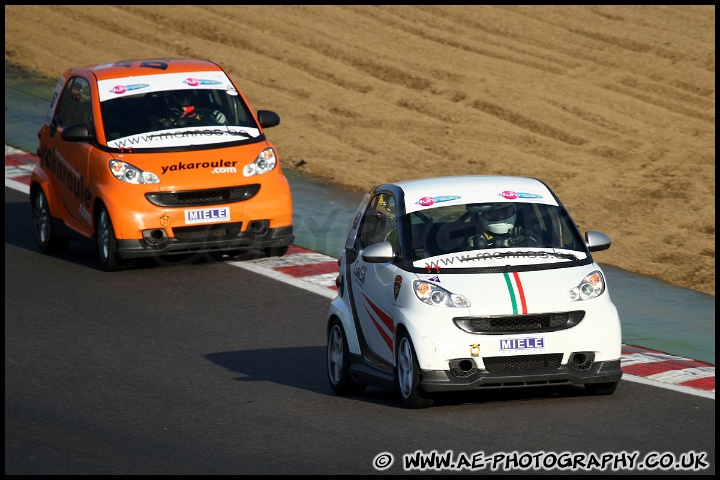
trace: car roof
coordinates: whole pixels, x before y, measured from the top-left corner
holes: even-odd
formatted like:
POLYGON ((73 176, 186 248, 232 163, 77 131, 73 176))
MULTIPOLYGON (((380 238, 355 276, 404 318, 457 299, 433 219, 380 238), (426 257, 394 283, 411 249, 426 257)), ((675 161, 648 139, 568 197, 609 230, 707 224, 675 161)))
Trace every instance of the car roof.
POLYGON ((91 72, 98 80, 157 74, 177 73, 203 71, 222 71, 223 69, 215 63, 207 60, 199 59, 189 59, 179 58, 173 59, 149 58, 147 59, 141 59, 106 63, 91 65, 69 69, 66 73, 68 76, 79 71, 91 72))
POLYGON ((555 196, 545 184, 537 179, 528 177, 489 175, 470 175, 466 176, 457 176, 439 177, 404 181, 392 183, 404 192, 406 211, 410 212, 437 205, 439 203, 471 203, 517 201, 558 205, 555 196))

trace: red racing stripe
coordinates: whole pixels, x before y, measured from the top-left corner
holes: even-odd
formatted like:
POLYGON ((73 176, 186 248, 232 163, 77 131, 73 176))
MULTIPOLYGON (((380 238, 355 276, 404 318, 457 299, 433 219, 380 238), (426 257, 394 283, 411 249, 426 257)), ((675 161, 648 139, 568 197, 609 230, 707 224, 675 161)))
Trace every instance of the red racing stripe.
POLYGON ((513 276, 517 287, 518 293, 520 299, 522 310, 522 314, 527 314, 527 309, 526 300, 521 282, 519 276, 518 272, 513 272, 513 276))
POLYGON ((376 305, 363 293, 364 298, 391 333, 394 333, 394 323, 391 317, 385 313, 376 305))
POLYGON ((373 314, 365 307, 369 317, 382 337, 391 352, 393 351, 392 344, 392 340, 388 334, 384 330, 380 325, 373 314))

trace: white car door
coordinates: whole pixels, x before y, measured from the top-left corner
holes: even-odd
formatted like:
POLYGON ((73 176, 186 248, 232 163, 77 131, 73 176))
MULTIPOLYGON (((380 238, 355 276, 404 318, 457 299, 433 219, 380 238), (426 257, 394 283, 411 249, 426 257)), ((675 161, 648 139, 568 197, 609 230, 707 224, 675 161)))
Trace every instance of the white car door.
POLYGON ((365 248, 383 241, 397 242, 397 221, 394 198, 388 194, 382 193, 371 198, 359 227, 356 244, 358 253, 350 265, 352 297, 362 336, 372 352, 386 362, 392 363, 394 359, 394 335, 395 331, 394 314, 395 305, 394 284, 398 268, 391 263, 370 263, 363 260, 362 252, 365 248))

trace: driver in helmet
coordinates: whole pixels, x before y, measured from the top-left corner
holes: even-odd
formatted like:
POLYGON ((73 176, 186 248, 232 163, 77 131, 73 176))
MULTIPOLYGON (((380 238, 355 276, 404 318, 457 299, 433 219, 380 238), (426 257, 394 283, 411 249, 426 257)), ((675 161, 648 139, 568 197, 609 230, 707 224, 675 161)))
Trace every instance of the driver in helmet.
POLYGON ((163 97, 166 112, 156 121, 164 127, 168 128, 175 126, 214 125, 224 125, 226 122, 226 117, 221 111, 202 108, 197 108, 193 104, 194 97, 192 91, 189 90, 181 92, 169 93, 163 97))
POLYGON ((475 204, 468 206, 468 211, 472 214, 478 225, 480 233, 474 235, 467 239, 467 245, 468 249, 498 248, 515 246, 518 242, 518 239, 524 235, 523 228, 515 225, 517 216, 516 207, 514 203, 510 202, 499 202, 495 203, 475 204))

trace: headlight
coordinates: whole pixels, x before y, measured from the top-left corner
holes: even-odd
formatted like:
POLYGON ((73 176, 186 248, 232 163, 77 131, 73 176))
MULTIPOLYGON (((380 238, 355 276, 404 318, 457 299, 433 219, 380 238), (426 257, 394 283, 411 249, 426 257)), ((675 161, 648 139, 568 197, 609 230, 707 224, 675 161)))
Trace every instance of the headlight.
POLYGON ((118 179, 125 182, 135 184, 159 184, 160 182, 159 178, 155 173, 143 171, 128 163, 117 160, 111 160, 109 163, 109 167, 114 176, 118 179))
POLYGON ((413 284, 415 294, 421 301, 429 305, 461 308, 470 306, 470 302, 465 296, 452 293, 432 283, 419 280, 415 280, 413 284))
POLYGON ((275 152, 271 147, 262 151, 257 157, 254 162, 245 166, 242 173, 247 177, 264 174, 269 172, 275 168, 277 161, 275 152))
POLYGON ((600 271, 594 271, 583 278, 582 282, 577 287, 573 288, 569 291, 569 296, 571 301, 581 301, 591 299, 597 297, 603 293, 605 289, 605 283, 603 275, 600 271))

